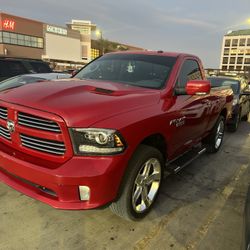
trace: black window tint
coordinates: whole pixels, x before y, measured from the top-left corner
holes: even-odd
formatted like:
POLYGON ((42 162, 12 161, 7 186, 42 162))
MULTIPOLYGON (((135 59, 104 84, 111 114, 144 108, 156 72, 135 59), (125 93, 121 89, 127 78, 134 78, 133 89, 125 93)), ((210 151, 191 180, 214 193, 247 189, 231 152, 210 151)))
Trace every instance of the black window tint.
POLYGON ((45 63, 39 62, 29 62, 33 68, 34 70, 34 72, 41 73, 47 73, 52 72, 52 71, 49 66, 45 63))
POLYGON ((6 60, 1 62, 1 73, 5 74, 4 75, 4 77, 9 77, 18 75, 22 74, 27 73, 27 71, 24 66, 23 66, 21 62, 17 61, 8 61, 6 60))
POLYGON ((186 83, 191 80, 200 80, 202 79, 201 72, 199 66, 197 62, 193 60, 186 60, 182 66, 177 82, 176 87, 180 89, 185 90, 186 83))

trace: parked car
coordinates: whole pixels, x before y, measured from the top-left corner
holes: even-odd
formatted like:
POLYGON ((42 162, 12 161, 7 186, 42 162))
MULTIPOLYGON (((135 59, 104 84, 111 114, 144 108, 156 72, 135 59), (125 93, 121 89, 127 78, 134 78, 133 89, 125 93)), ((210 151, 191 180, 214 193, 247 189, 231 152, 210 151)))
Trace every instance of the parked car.
POLYGON ((242 120, 247 122, 250 110, 250 99, 249 95, 250 95, 248 83, 246 79, 244 78, 233 77, 223 76, 218 76, 216 77, 209 77, 208 79, 211 83, 212 88, 218 87, 229 86, 232 88, 234 95, 233 104, 232 115, 231 119, 229 119, 227 124, 228 130, 234 132, 237 130, 239 123, 242 120))
POLYGON ((0 180, 10 186, 29 196, 60 209, 89 209, 109 205, 112 211, 118 215, 127 219, 140 219, 148 213, 154 204, 162 183, 164 171, 175 173, 206 151, 216 153, 222 145, 225 123, 231 110, 233 95, 231 87, 211 90, 210 82, 205 79, 203 68, 199 58, 188 54, 144 51, 145 52, 125 52, 106 54, 86 66, 72 79, 26 85, 0 92, 0 180))
POLYGON ((49 81, 59 79, 66 79, 71 77, 71 75, 66 73, 41 73, 39 74, 26 74, 13 77, 0 82, 0 91, 2 91, 8 89, 13 88, 26 84, 34 83, 36 82, 49 81))
POLYGON ((40 60, 27 59, 15 58, 8 58, 0 57, 0 81, 17 75, 33 73, 51 73, 52 71, 48 64, 47 63, 40 60))

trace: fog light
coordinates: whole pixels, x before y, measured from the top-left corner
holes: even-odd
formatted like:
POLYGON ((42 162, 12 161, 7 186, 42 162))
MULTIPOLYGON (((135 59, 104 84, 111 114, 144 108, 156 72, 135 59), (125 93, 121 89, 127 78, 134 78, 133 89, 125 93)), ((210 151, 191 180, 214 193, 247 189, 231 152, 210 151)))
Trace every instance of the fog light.
POLYGON ((85 201, 90 199, 90 188, 87 186, 79 186, 79 190, 80 198, 81 200, 85 201))

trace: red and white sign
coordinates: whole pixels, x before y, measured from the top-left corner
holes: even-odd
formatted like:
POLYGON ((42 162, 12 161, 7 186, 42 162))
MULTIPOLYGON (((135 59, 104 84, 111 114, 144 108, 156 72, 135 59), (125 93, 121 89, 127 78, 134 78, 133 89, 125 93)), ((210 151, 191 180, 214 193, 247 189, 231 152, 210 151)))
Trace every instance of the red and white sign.
POLYGON ((2 29, 9 30, 14 30, 15 28, 16 22, 13 20, 9 19, 5 19, 0 22, 0 26, 2 29))

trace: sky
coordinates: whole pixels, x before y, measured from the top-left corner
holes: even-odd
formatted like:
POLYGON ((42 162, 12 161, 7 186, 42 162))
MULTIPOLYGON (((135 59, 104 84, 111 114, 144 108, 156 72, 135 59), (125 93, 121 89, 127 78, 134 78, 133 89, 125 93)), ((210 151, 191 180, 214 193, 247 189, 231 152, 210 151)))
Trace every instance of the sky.
POLYGON ((219 68, 220 57, 223 35, 230 30, 234 30, 250 28, 250 23, 246 23, 250 16, 250 0, 210 0, 206 1, 202 0, 177 0, 173 1, 167 0, 128 0, 124 1, 116 0, 56 0, 0 0, 0 7, 1 11, 20 16, 62 26, 73 19, 90 20, 98 26, 102 31, 104 39, 136 46, 151 50, 159 50, 191 53, 199 56, 202 60, 206 68, 219 68))

